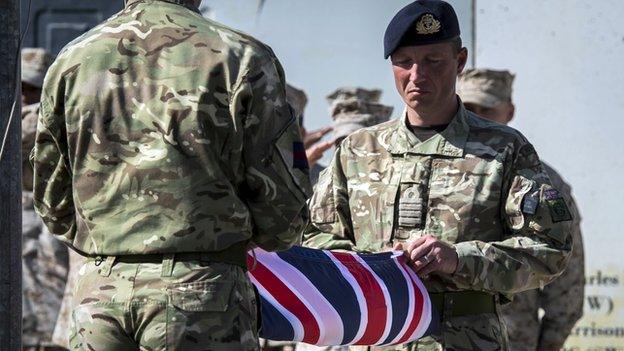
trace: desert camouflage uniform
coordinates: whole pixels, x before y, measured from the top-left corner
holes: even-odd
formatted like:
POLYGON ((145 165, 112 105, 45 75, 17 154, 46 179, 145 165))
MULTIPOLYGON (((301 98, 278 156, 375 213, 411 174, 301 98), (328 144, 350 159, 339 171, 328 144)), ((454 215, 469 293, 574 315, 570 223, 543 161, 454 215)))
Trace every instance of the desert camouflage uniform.
MULTIPOLYGON (((52 334, 60 307, 68 268, 68 259, 67 248, 50 234, 41 220, 34 210, 32 188, 32 167, 28 161, 29 154, 35 143, 39 105, 37 103, 22 107, 22 143, 21 147, 22 159, 22 182, 23 186, 22 201, 22 207, 23 257, 22 261, 23 283, 23 304, 22 313, 23 333, 22 342, 24 350, 54 350, 55 346, 52 340, 52 334)), ((51 55, 42 48, 24 48, 21 53, 22 71, 22 82, 29 84, 34 87, 41 87, 45 73, 51 61, 51 55)))
POLYGON ((561 348, 577 321, 582 317, 584 297, 584 253, 580 225, 580 215, 572 194, 571 188, 554 169, 545 163, 543 163, 554 187, 560 190, 569 207, 573 216, 571 231, 573 242, 573 249, 567 266, 563 274, 542 289, 535 289, 517 294, 511 303, 502 307, 502 313, 509 332, 510 351, 534 351, 539 347, 555 350, 561 348), (540 308, 544 310, 544 315, 540 322, 538 315, 540 308))
POLYGON ((461 104, 458 112, 446 130, 421 143, 408 128, 405 117, 356 132, 345 139, 336 153, 331 165, 322 174, 310 203, 311 223, 304 236, 306 245, 326 249, 343 249, 370 252, 389 250, 395 242, 409 241, 428 233, 455 245, 459 260, 456 272, 451 275, 433 274, 423 281, 431 293, 443 293, 444 307, 440 312, 442 320, 441 334, 421 340, 417 344, 387 349, 507 350, 506 332, 499 313, 499 302, 515 293, 545 285, 559 274, 565 265, 571 243, 568 228, 570 215, 556 190, 552 189, 532 145, 518 132, 508 127, 486 121, 469 112, 461 104), (492 312, 454 315, 454 291, 487 297, 495 308, 492 312))
POLYGON ((72 348, 88 350, 196 350, 253 350, 258 348, 254 291, 244 271, 247 247, 252 244, 268 250, 286 249, 300 240, 300 234, 307 222, 306 198, 308 193, 307 164, 295 119, 286 103, 283 70, 270 48, 248 36, 201 17, 192 0, 128 0, 123 10, 63 48, 45 79, 35 152, 35 206, 51 232, 90 260, 80 268, 74 296, 72 348))

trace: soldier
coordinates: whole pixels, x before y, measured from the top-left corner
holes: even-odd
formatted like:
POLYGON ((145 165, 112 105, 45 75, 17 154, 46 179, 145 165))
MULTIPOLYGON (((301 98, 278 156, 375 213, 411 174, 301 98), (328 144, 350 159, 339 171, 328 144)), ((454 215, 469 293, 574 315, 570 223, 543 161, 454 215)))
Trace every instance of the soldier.
POLYGON ((310 169, 309 175, 312 184, 315 184, 321 171, 325 168, 317 162, 323 157, 323 154, 334 145, 332 141, 321 141, 321 139, 331 131, 332 127, 324 127, 315 131, 308 132, 304 125, 304 112, 308 99, 304 91, 297 88, 291 85, 287 85, 287 99, 299 121, 300 128, 310 169))
POLYGON ((310 203, 311 223, 304 236, 306 245, 324 249, 341 249, 371 252, 404 248, 415 271, 423 279, 441 321, 441 329, 433 332, 433 338, 427 338, 402 348, 424 350, 508 350, 506 331, 500 317, 500 305, 515 293, 544 285, 559 275, 566 263, 571 244, 568 228, 571 217, 564 200, 552 186, 532 145, 516 130, 483 119, 467 111, 455 93, 456 78, 466 65, 467 51, 461 44, 458 20, 452 7, 444 1, 420 0, 408 5, 397 13, 388 26, 384 37, 385 58, 390 57, 397 90, 405 103, 405 112, 400 118, 353 133, 342 142, 329 167, 322 173, 310 203))
POLYGON ((64 47, 48 73, 43 90, 34 158, 34 204, 50 231, 89 260, 80 269, 73 302, 72 348, 86 350, 258 350, 257 311, 253 287, 245 274, 247 249, 254 245, 270 251, 286 249, 298 241, 307 220, 306 200, 309 189, 307 163, 296 120, 286 102, 284 74, 280 64, 270 48, 251 37, 201 17, 198 10, 199 0, 126 0, 125 9, 64 47))
MULTIPOLYGON (((569 186, 553 168, 541 161, 555 188, 559 189, 573 215, 571 230, 573 242, 573 250, 566 269, 562 275, 545 287, 524 292, 515 295, 512 302, 502 307, 502 312, 509 333, 510 351, 561 350, 575 323, 582 317, 584 296, 584 256, 580 225, 580 216, 569 186), (545 311, 542 319, 538 316, 540 307, 545 311)), ((485 118, 503 124, 508 124, 514 116, 515 107, 512 101, 512 85, 514 76, 507 71, 499 71, 484 69, 470 69, 460 74, 458 82, 458 93, 467 109, 485 118)))
POLYGON ((32 167, 28 161, 30 151, 34 148, 41 89, 45 74, 52 61, 52 57, 46 50, 39 48, 24 48, 21 53, 22 61, 22 130, 22 209, 23 255, 22 263, 23 277, 23 350, 59 350, 52 341, 52 334, 60 307, 67 275, 68 263, 67 248, 50 234, 34 210, 32 189, 33 179, 32 167))
POLYGON ((333 140, 336 147, 350 134, 362 128, 370 127, 388 121, 394 108, 378 103, 381 95, 381 90, 377 89, 366 89, 359 87, 343 87, 336 90, 327 96, 327 100, 330 105, 330 114, 333 120, 332 128, 333 130, 333 140))

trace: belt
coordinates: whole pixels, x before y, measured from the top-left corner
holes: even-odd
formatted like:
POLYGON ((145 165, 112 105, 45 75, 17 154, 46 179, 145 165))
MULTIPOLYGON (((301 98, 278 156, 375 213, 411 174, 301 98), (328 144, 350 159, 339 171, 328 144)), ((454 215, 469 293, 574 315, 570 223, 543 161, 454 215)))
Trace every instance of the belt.
POLYGON ((247 255, 246 251, 247 247, 247 242, 241 242, 233 245, 222 251, 206 252, 193 252, 171 253, 138 254, 118 255, 92 255, 88 256, 88 260, 96 260, 96 265, 110 258, 114 258, 114 262, 131 263, 160 263, 167 259, 173 259, 178 262, 191 261, 201 261, 225 263, 235 265, 247 269, 247 255))
POLYGON ((429 293, 433 305, 440 316, 448 316, 455 317, 487 313, 496 313, 496 299, 494 295, 478 291, 460 291, 456 292, 429 293))

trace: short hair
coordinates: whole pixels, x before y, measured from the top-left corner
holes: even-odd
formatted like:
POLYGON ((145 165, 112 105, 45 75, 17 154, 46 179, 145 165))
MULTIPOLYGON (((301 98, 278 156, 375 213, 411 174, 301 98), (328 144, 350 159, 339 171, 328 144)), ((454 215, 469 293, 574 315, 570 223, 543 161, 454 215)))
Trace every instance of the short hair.
POLYGON ((458 36, 456 37, 451 39, 449 42, 451 44, 453 51, 454 54, 458 54, 461 50, 463 48, 462 44, 463 46, 462 40, 460 36, 458 36))

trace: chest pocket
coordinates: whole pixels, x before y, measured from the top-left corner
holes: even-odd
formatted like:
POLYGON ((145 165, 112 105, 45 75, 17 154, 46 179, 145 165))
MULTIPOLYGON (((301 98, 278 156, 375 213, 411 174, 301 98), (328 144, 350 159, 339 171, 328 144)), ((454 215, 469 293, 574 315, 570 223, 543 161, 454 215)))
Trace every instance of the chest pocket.
POLYGON ((429 190, 428 209, 428 226, 447 241, 452 242, 460 242, 477 238, 494 240, 498 239, 501 233, 500 216, 502 177, 503 168, 501 163, 494 159, 490 160, 469 155, 465 158, 445 159, 437 159, 432 162, 432 176, 429 190))
POLYGON ((395 170, 395 165, 390 158, 372 157, 364 156, 353 160, 346 168, 350 174, 347 174, 349 194, 348 194, 351 219, 353 226, 354 234, 358 248, 369 251, 378 251, 388 246, 391 240, 392 231, 394 222, 394 209, 398 187, 398 182, 393 182, 393 177, 398 175, 395 170))

